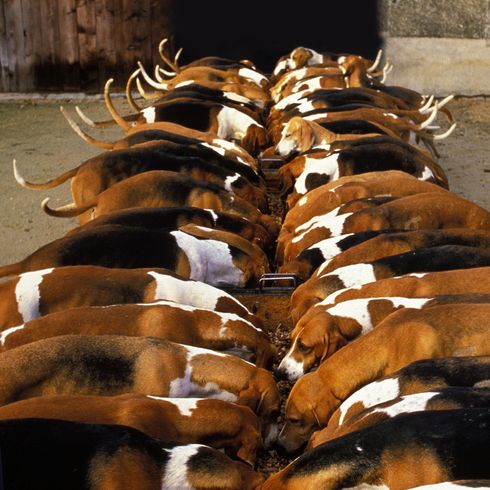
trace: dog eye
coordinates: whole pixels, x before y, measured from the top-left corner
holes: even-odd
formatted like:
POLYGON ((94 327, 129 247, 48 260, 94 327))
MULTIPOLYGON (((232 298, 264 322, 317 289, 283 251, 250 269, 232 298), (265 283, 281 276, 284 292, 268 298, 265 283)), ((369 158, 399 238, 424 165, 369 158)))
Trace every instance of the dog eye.
POLYGON ((293 425, 301 425, 301 419, 289 419, 289 423, 293 425))
POLYGON ((308 353, 310 350, 311 352, 311 347, 306 346, 306 345, 299 340, 297 344, 298 348, 298 350, 302 353, 308 353))

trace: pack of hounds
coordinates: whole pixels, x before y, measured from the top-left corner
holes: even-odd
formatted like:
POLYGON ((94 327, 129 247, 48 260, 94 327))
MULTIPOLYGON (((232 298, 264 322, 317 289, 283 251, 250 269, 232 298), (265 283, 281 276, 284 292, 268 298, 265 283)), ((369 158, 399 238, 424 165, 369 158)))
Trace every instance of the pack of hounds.
POLYGON ((131 113, 123 116, 111 99, 109 79, 103 92, 110 119, 96 122, 77 108, 79 120, 61 108, 70 126, 86 141, 104 150, 77 167, 45 182, 29 182, 14 162, 14 178, 24 188, 45 191, 70 181, 73 202, 54 209, 45 197, 41 207, 52 217, 80 219, 77 227, 18 262, 0 267, 0 315, 0 488, 19 489, 155 490, 160 489, 410 489, 490 488, 490 283, 490 212, 449 191, 448 179, 438 162, 437 141, 449 136, 457 126, 447 106, 453 96, 441 100, 384 82, 392 63, 381 67, 382 51, 373 61, 353 54, 320 53, 300 46, 278 60, 271 75, 262 74, 251 61, 206 57, 183 66, 167 53, 164 39, 158 49, 163 62, 150 73, 141 63, 127 81, 126 94, 131 113), (262 275, 275 271, 296 275, 301 283, 292 294, 289 314, 293 322, 290 347, 282 358, 262 320, 222 288, 256 288, 262 275), (258 458, 273 449, 295 459, 272 476, 257 470, 258 458), (267 177, 276 165, 285 216, 270 214, 267 177), (96 128, 118 124, 124 135, 115 142, 94 137, 96 128), (283 405, 277 383, 278 378, 294 383, 283 405))

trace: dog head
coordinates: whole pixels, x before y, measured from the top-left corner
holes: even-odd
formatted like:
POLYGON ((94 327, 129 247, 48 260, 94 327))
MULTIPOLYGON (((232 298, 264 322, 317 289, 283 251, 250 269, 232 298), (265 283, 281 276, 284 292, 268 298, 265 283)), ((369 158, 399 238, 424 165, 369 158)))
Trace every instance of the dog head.
POLYGON ((326 312, 321 312, 309 317, 305 322, 299 321, 297 327, 291 334, 291 338, 293 342, 291 348, 283 359, 278 368, 278 376, 285 377, 290 381, 294 381, 314 367, 317 363, 321 362, 347 343, 338 327, 334 317, 326 312))
POLYGON ((310 373, 301 377, 292 388, 286 404, 285 424, 279 434, 277 442, 278 446, 289 454, 294 454, 304 446, 313 432, 325 426, 332 411, 334 406, 338 405, 337 401, 331 392, 326 388, 325 383, 316 373, 310 373))
POLYGON ((281 138, 276 147, 276 152, 285 158, 295 153, 301 153, 310 149, 313 145, 315 141, 315 134, 307 121, 300 117, 293 117, 285 125, 281 133, 281 138))

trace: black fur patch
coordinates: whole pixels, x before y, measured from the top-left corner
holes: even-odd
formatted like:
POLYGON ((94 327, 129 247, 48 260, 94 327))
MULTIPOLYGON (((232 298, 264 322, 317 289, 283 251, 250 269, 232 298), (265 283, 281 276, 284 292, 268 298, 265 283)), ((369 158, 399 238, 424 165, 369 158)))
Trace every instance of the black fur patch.
POLYGON ((304 261, 308 262, 313 270, 319 267, 325 260, 325 259, 320 249, 316 248, 306 249, 300 253, 296 260, 304 261))
POLYGON ((295 476, 306 476, 330 469, 333 478, 335 466, 345 464, 349 467, 343 476, 339 476, 337 482, 329 481, 333 488, 351 487, 364 482, 371 482, 372 474, 376 474, 382 462, 381 455, 401 454, 405 451, 416 453, 422 449, 432 451, 440 460, 443 467, 454 479, 479 478, 488 478, 490 474, 488 464, 488 436, 490 429, 490 410, 486 409, 474 409, 420 412, 397 416, 356 432, 338 438, 321 445, 306 453, 293 462, 285 475, 286 480, 295 476))
POLYGON ((484 380, 490 380, 490 356, 468 357, 450 357, 417 361, 400 370, 396 373, 402 389, 405 384, 421 382, 427 384, 439 386, 472 386, 484 380))
POLYGON ((386 134, 378 126, 369 122, 364 120, 353 119, 351 120, 343 120, 328 122, 320 122, 319 125, 335 133, 342 134, 346 134, 350 133, 355 134, 380 133, 386 134))
POLYGON ((165 457, 165 453, 154 439, 134 429, 118 425, 86 424, 56 420, 38 419, 17 419, 0 422, 0 447, 3 470, 3 484, 5 489, 26 490, 34 489, 45 490, 85 490, 89 487, 90 465, 94 457, 109 457, 121 449, 145 454, 156 462, 162 468, 165 457))
POLYGON ((394 229, 386 229, 384 230, 372 230, 363 232, 355 233, 349 236, 348 236, 337 242, 337 245, 342 252, 350 248, 366 241, 379 235, 384 234, 401 231, 394 229))
POLYGON ((309 191, 329 182, 331 180, 330 179, 329 175, 325 174, 314 173, 310 173, 306 176, 305 183, 306 190, 309 191))
POLYGON ((490 266, 490 252, 484 249, 454 245, 443 245, 435 247, 417 249, 412 251, 382 258, 371 263, 375 268, 378 266, 385 267, 392 271, 394 276, 398 276, 410 273, 421 272, 429 272, 490 266))

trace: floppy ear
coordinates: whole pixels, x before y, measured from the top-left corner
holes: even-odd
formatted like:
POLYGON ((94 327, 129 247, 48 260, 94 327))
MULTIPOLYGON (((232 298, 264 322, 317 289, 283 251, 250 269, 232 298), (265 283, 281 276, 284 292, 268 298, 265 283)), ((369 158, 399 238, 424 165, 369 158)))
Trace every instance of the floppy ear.
POLYGON ((312 407, 311 409, 316 420, 319 427, 323 426, 322 425, 320 422, 319 417, 318 417, 316 412, 314 408, 312 407))
POLYGON ((308 61, 312 56, 311 52, 305 49, 300 48, 300 49, 295 50, 294 55, 293 53, 293 58, 296 63, 296 68, 301 68, 307 65, 308 61))
POLYGON ((255 412, 258 414, 260 413, 260 410, 264 401, 265 400, 267 395, 269 391, 270 390, 265 390, 262 394, 261 396, 255 412))
POLYGON ((268 138, 266 130, 262 127, 255 124, 251 124, 248 128, 245 135, 241 141, 241 146, 252 155, 257 155, 262 149, 267 147, 268 143, 268 138))
POLYGON ((321 357, 320 364, 325 358, 330 356, 342 347, 348 343, 348 340, 343 336, 338 328, 336 328, 325 334, 323 338, 324 350, 323 356, 321 357))
POLYGON ((301 153, 308 151, 315 143, 315 133, 306 120, 301 120, 301 123, 298 124, 299 135, 300 137, 298 143, 298 151, 301 153))

